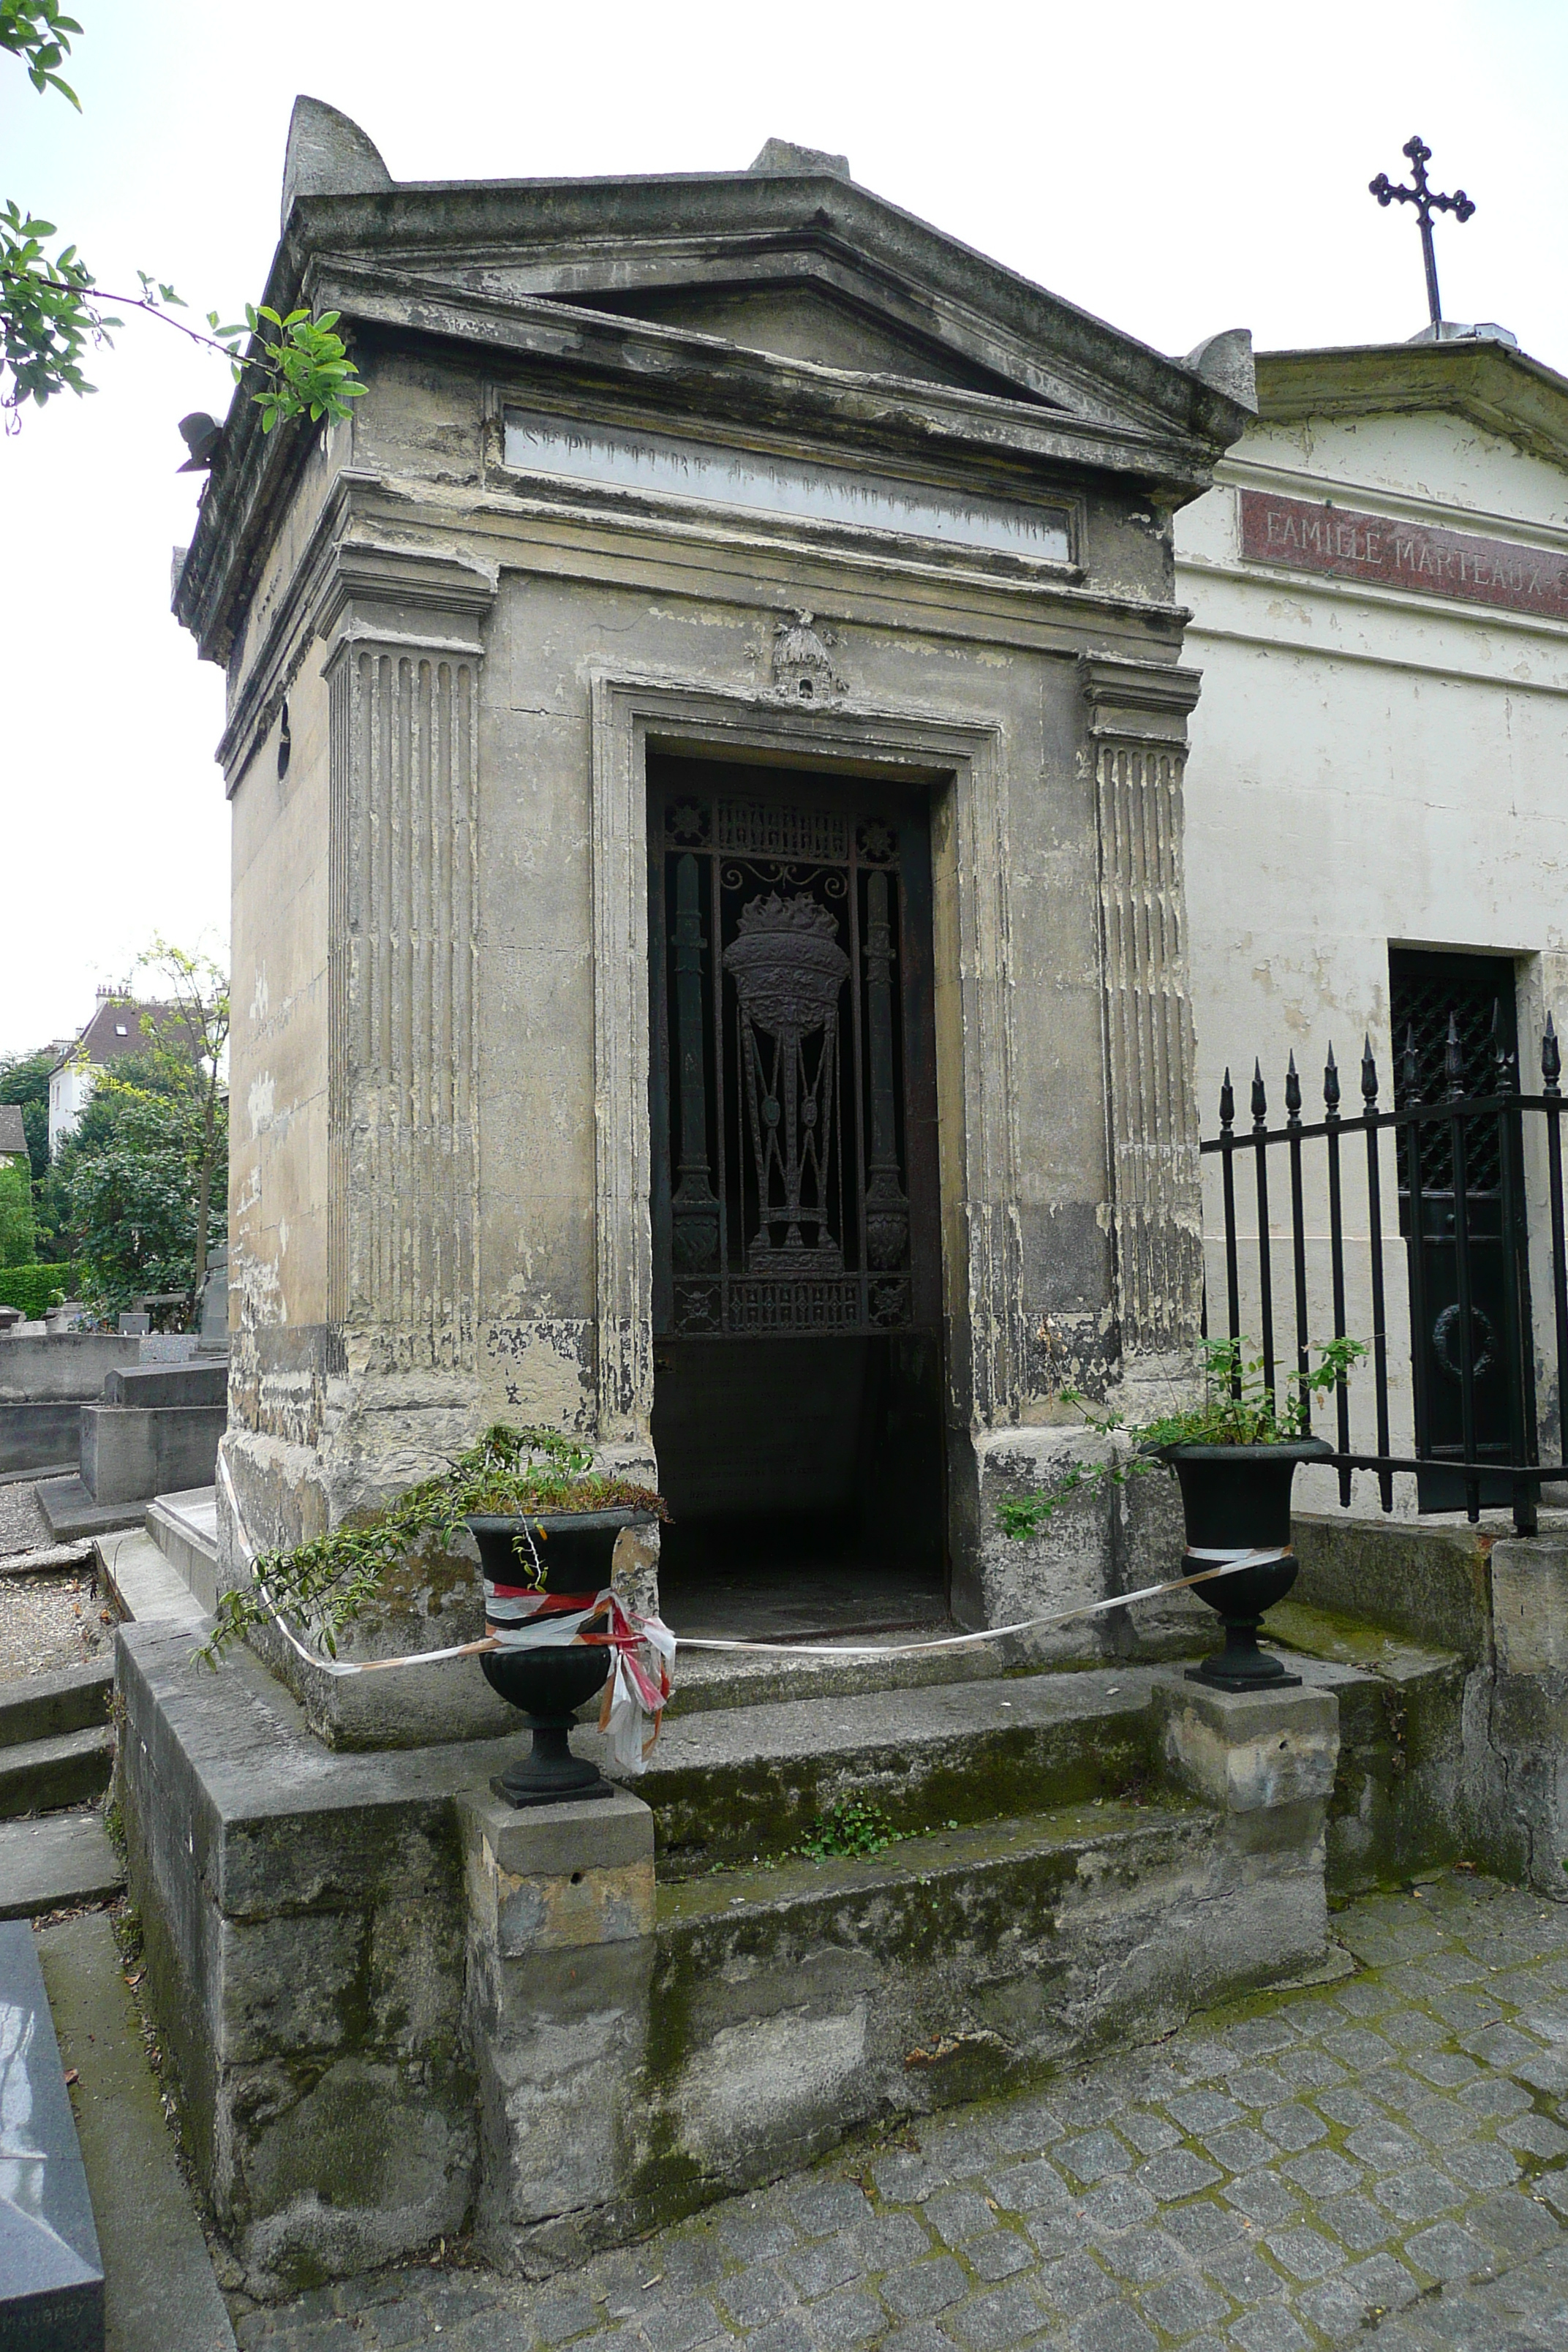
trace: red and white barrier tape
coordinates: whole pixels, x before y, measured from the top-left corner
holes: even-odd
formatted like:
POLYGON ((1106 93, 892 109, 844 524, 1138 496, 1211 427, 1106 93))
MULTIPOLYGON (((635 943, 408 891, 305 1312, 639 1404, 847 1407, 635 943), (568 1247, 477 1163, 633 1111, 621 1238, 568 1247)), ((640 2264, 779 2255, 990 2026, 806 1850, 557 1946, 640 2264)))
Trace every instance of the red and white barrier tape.
MULTIPOLYGON (((677 1636, 656 1616, 627 1610, 608 1587, 592 1596, 554 1596, 500 1587, 500 1595, 510 1614, 521 1601, 537 1604, 503 1626, 488 1623, 484 1639, 393 1658, 347 1662, 323 1657, 301 1642, 281 1615, 261 1580, 256 1580, 265 1607, 286 1641, 304 1662, 329 1675, 341 1676, 416 1666, 515 1648, 609 1645, 614 1650, 614 1669, 601 1710, 600 1728, 609 1732, 616 1762, 628 1771, 639 1771, 656 1738, 671 1687, 676 1651, 759 1654, 847 1661, 877 1661, 925 1653, 970 1647, 1109 1612, 1199 1585, 1250 1567, 1271 1564, 1293 1556, 1288 1547, 1234 1551, 1190 1547, 1188 1556, 1215 1563, 1191 1575, 1006 1624, 951 1636, 889 1644, 770 1643, 732 1638, 677 1636)), ((239 1544, 255 1578, 256 1553, 248 1540, 226 1461, 220 1451, 217 1472, 226 1488, 239 1544)), ((486 1580, 487 1608, 498 1591, 486 1580)))

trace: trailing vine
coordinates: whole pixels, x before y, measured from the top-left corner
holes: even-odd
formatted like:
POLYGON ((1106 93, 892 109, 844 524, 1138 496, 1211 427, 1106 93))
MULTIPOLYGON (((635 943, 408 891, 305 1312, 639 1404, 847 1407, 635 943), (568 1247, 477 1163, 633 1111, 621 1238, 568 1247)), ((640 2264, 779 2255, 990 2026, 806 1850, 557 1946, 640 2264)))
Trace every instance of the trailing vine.
POLYGON ((295 1619, 329 1656, 336 1657, 338 1634, 377 1594, 384 1580, 413 1548, 434 1536, 447 1550, 456 1543, 468 1515, 517 1516, 521 1524, 514 1542, 521 1581, 541 1589, 544 1576, 528 1522, 554 1515, 629 1509, 669 1517, 662 1498, 647 1486, 614 1475, 592 1471, 593 1454, 579 1440, 535 1426, 518 1429, 497 1423, 443 1471, 370 1514, 289 1549, 278 1549, 257 1557, 251 1587, 220 1596, 212 1634, 196 1656, 215 1666, 238 1639, 268 1623, 272 1610, 295 1619))
POLYGON ((1313 1349, 1321 1361, 1305 1376, 1303 1399, 1300 1376, 1290 1376, 1282 1407, 1276 1391, 1265 1383, 1263 1357, 1247 1357, 1240 1339, 1203 1342, 1205 1388, 1201 1401, 1146 1423, 1129 1424, 1119 1412, 1097 1413, 1079 1391, 1063 1390, 1064 1400, 1081 1410, 1086 1426, 1100 1437, 1120 1436, 1134 1448, 1130 1457, 1118 1462, 1072 1465, 1045 1491, 1004 1498, 998 1505, 997 1522, 1003 1532, 1019 1542, 1036 1536, 1068 1496, 1078 1489, 1125 1484, 1128 1477, 1152 1470, 1163 1448, 1178 1444, 1236 1445, 1285 1444, 1309 1433, 1309 1401, 1336 1389, 1368 1350, 1363 1341, 1341 1337, 1313 1349))

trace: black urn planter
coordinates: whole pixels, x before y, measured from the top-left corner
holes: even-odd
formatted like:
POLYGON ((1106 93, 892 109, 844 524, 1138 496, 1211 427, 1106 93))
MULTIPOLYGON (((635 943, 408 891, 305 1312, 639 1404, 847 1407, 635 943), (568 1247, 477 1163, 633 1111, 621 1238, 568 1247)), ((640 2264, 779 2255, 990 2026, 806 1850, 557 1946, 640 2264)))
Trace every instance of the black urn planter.
MULTIPOLYGON (((569 1739, 577 1709, 600 1692, 611 1671, 612 1653, 608 1644, 529 1645, 524 1643, 480 1656, 484 1676, 499 1696, 521 1712, 532 1728, 531 1752, 491 1780, 492 1790, 507 1802, 518 1808, 611 1796, 616 1790, 594 1764, 573 1754, 569 1739)), ((465 1522, 475 1537, 487 1585, 533 1587, 533 1559, 524 1542, 520 1559, 515 1540, 525 1524, 542 1570, 541 1590, 552 1596, 581 1596, 584 1608, 610 1581, 615 1542, 623 1528, 654 1523, 648 1514, 626 1508, 579 1514, 469 1515, 465 1522)))
POLYGON ((1180 1442, 1158 1449, 1160 1457, 1174 1467, 1182 1490, 1186 1541, 1184 1573, 1193 1575, 1227 1557, 1253 1551, 1279 1551, 1284 1556, 1198 1585, 1193 1590, 1220 1615, 1226 1633, 1224 1650, 1186 1673, 1188 1678, 1232 1692, 1298 1685, 1301 1677, 1288 1673, 1277 1656, 1259 1649, 1258 1635, 1265 1612, 1286 1596, 1297 1579, 1298 1563, 1290 1550, 1290 1496, 1297 1465, 1331 1456, 1333 1450, 1321 1439, 1306 1438, 1268 1444, 1212 1444, 1180 1442))

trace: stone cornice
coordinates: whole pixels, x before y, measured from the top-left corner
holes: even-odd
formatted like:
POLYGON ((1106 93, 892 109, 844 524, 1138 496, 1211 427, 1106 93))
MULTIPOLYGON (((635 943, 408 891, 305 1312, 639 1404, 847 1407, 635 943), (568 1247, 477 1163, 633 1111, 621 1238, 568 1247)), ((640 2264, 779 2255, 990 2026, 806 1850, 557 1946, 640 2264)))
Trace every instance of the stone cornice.
POLYGON ((1158 420, 1079 414, 1006 393, 989 394, 915 377, 856 372, 763 352, 713 335, 533 297, 497 297, 328 254, 309 273, 310 299, 370 325, 427 335, 571 371, 574 377, 635 394, 637 404, 689 414, 709 436, 719 415, 772 434, 793 426, 872 454, 900 450, 929 460, 947 445, 966 457, 984 451, 1092 472, 1111 472, 1195 496, 1212 478, 1214 456, 1158 420))
POLYGON ((862 301, 898 324, 915 323, 933 348, 1016 382, 1079 411, 1144 412, 1173 431, 1222 446, 1236 436, 1248 412, 1178 361, 1164 356, 857 184, 830 174, 742 173, 575 180, 403 184, 383 192, 298 198, 274 262, 268 299, 302 283, 310 257, 329 252, 387 260, 417 269, 443 264, 476 280, 507 268, 523 290, 573 301, 590 300, 594 290, 779 277, 782 257, 808 255, 811 271, 846 271, 862 301))
MULTIPOLYGON (((783 399, 808 404, 868 449, 930 445, 933 425, 960 450, 1037 432, 1036 461, 1113 474, 1166 505, 1205 488, 1216 457, 1243 432, 1249 412, 1183 363, 1160 355, 868 193, 832 175, 743 173, 626 180, 410 184, 363 193, 297 196, 265 290, 268 304, 285 311, 331 287, 351 330, 380 310, 382 332, 438 336, 482 353, 554 331, 562 349, 538 351, 539 364, 614 371, 646 394, 661 382, 698 417, 719 394, 751 409, 764 432, 783 399), (997 383, 996 393, 849 373, 747 352, 713 338, 592 310, 593 297, 652 285, 771 282, 791 273, 826 283, 866 312, 997 383)), ((318 434, 303 422, 263 436, 259 411, 241 388, 236 393, 174 603, 207 657, 225 661, 287 498, 318 434)))
POLYGON ((475 656, 483 650, 477 628, 494 601, 497 576, 493 569, 439 552, 344 537, 354 522, 356 503, 384 487, 377 475, 346 469, 336 478, 292 575, 279 597, 262 644, 254 654, 216 753, 231 795, 261 740, 266 736, 316 639, 334 633, 475 656))
POLYGON ((1256 359, 1259 419, 1263 423, 1402 413, 1443 412, 1458 415, 1551 464, 1568 468, 1568 379, 1523 352, 1490 339, 1479 338, 1258 353, 1256 359))
MULTIPOLYGON (((409 624, 430 614, 477 624, 489 614, 497 592, 497 572, 473 562, 431 550, 353 539, 340 541, 331 550, 312 624, 316 636, 330 638, 344 620, 360 635, 391 634, 406 642, 425 642, 430 633, 409 624)), ((461 641, 479 649, 476 633, 471 630, 461 641)))
POLYGON ((1079 659, 1080 687, 1089 710, 1089 733, 1096 740, 1157 741, 1178 751, 1186 747, 1186 719, 1200 698, 1201 674, 1174 665, 1131 662, 1088 655, 1079 659))

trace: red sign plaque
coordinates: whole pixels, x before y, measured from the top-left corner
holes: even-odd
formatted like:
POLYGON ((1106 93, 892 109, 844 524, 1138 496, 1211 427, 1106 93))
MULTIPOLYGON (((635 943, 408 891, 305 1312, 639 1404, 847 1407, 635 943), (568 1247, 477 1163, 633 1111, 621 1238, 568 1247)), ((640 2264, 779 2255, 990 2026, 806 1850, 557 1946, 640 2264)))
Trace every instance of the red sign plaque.
POLYGON ((1540 549, 1245 488, 1241 491, 1242 553, 1246 560, 1568 621, 1568 556, 1540 549))

